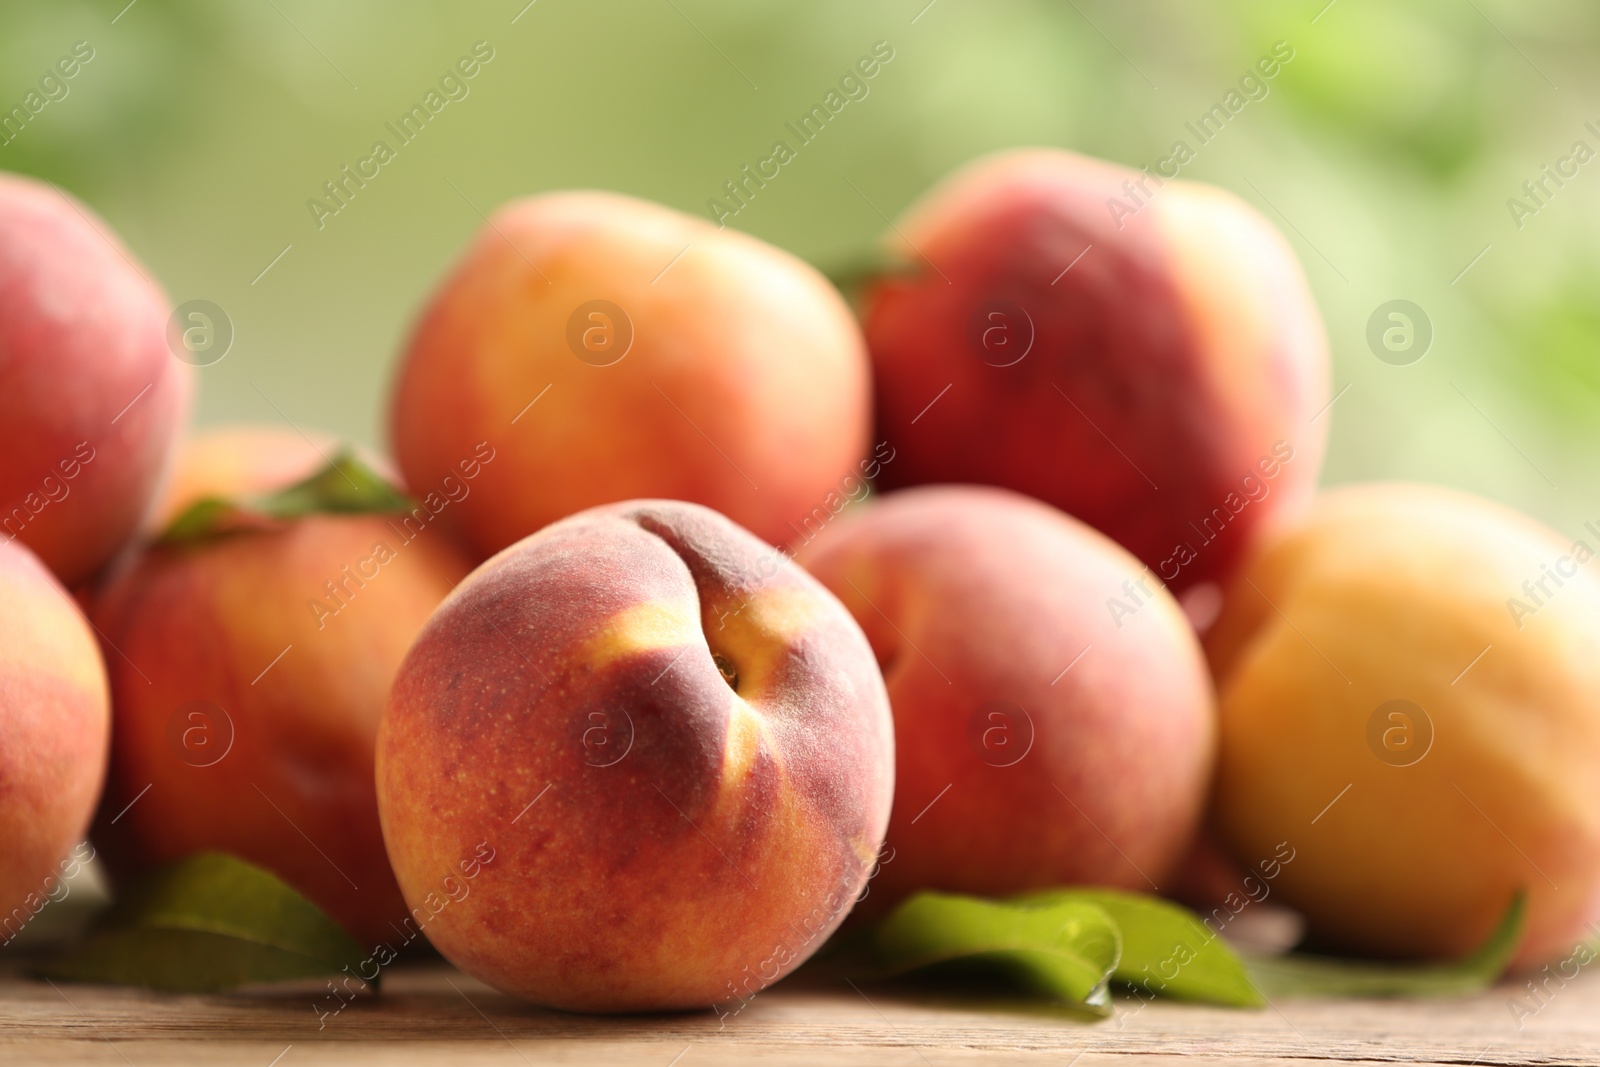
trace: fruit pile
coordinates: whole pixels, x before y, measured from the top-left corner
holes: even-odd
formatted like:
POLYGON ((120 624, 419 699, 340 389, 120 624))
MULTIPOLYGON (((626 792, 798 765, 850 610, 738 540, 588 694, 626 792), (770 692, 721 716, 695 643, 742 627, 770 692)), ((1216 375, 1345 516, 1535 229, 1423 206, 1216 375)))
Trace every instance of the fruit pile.
POLYGON ((1300 267, 1280 234, 1248 205, 1216 189, 1169 181, 1134 215, 1106 212, 1135 171, 1038 149, 983 159, 950 177, 894 225, 851 305, 819 272, 757 239, 648 203, 600 192, 551 193, 507 204, 489 221, 421 311, 391 393, 391 461, 297 427, 182 430, 196 372, 161 290, 106 227, 57 188, 0 175, 0 916, 8 941, 52 900, 86 833, 120 895, 152 872, 207 907, 208 892, 169 865, 221 852, 268 872, 354 937, 373 972, 423 938, 467 973, 538 1004, 594 1012, 742 1003, 813 955, 842 924, 928 947, 916 915, 989 924, 1004 902, 1056 900, 1084 930, 1158 892, 1194 905, 1212 935, 1268 895, 1303 915, 1308 945, 1325 952, 1411 960, 1460 960, 1518 913, 1518 965, 1570 958, 1600 914, 1600 585, 1586 565, 1595 551, 1494 504, 1430 486, 1354 485, 1315 494, 1331 410, 1326 338, 1300 267))

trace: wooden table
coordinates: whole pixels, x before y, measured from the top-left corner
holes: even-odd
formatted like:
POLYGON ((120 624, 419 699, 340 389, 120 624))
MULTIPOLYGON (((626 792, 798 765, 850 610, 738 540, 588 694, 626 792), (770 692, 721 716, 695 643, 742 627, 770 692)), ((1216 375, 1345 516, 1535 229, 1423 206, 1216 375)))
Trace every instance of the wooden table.
POLYGON ((1114 1018, 1090 1023, 1038 1005, 961 1003, 887 987, 836 987, 794 978, 761 995, 723 1025, 713 1013, 665 1017, 593 1018, 540 1011, 503 996, 441 963, 396 966, 380 995, 362 996, 320 1027, 314 1005, 320 985, 218 996, 177 996, 0 977, 0 1064, 232 1064, 283 1067, 311 1064, 560 1064, 695 1067, 706 1064, 905 1064, 1023 1063, 1086 1067, 1102 1064, 1276 1064, 1389 1062, 1456 1065, 1600 1063, 1600 980, 1588 974, 1550 995, 1546 1006, 1519 1027, 1507 1002, 1520 991, 1511 985, 1473 999, 1435 1002, 1283 1001, 1262 1011, 1223 1010, 1163 1002, 1120 1001, 1114 1018))

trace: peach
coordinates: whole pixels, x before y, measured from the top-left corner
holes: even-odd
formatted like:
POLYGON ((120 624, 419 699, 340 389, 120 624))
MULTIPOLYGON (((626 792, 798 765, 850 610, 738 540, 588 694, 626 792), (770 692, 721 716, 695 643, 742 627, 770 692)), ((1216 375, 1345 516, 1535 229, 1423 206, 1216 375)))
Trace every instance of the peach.
POLYGON ((432 944, 463 970, 504 991, 550 1006, 583 1012, 686 1009, 746 998, 792 969, 822 944, 861 892, 882 841, 893 785, 891 723, 882 681, 864 636, 835 598, 777 551, 707 508, 675 501, 636 501, 591 509, 548 527, 487 561, 439 608, 402 665, 379 732, 377 776, 384 835, 402 889, 432 944))
POLYGON ((1595 579, 1593 528, 1576 544, 1503 507, 1452 490, 1404 485, 1360 485, 1325 494, 1304 521, 1274 537, 1243 569, 1208 640, 1218 679, 1222 720, 1214 820, 1236 860, 1251 867, 1285 843, 1295 854, 1274 883, 1283 900, 1304 913, 1312 939, 1326 947, 1372 955, 1449 958, 1467 953, 1490 933, 1519 888, 1529 894, 1523 963, 1567 955, 1600 915, 1600 588, 1595 579))
POLYGON ((590 506, 638 497, 671 497, 710 505, 770 542, 788 541, 805 517, 854 473, 868 443, 869 377, 862 338, 845 302, 820 274, 793 257, 749 236, 650 203, 599 192, 561 192, 515 201, 496 213, 434 296, 416 328, 400 368, 391 411, 392 449, 408 484, 435 485, 482 440, 503 457, 484 472, 479 491, 445 520, 482 554, 488 555, 559 518, 590 506))
POLYGON ((896 796, 887 842, 894 858, 885 863, 867 902, 877 911, 919 888, 998 896, 1073 882, 1155 890, 1188 846, 1203 806, 1213 754, 1214 714, 1210 682, 1197 640, 1175 601, 1128 553, 1091 528, 1040 502, 1001 489, 956 486, 898 490, 841 517, 802 550, 796 559, 839 596, 861 624, 884 671, 896 730, 896 796))
POLYGON ((185 415, 192 386, 190 368, 173 356, 166 341, 167 299, 111 231, 81 204, 45 184, 0 173, 0 530, 27 545, 70 587, 96 572, 135 533, 158 486, 169 451, 185 415))
POLYGON ((1316 483, 1328 422, 1316 417, 1327 402, 1327 340, 1300 267, 1282 236, 1253 209, 1224 191, 1134 171, 1057 150, 1024 150, 984 158, 955 173, 911 209, 895 229, 894 246, 910 269, 885 274, 865 292, 864 322, 874 368, 879 433, 896 447, 899 458, 883 470, 883 489, 942 481, 998 485, 1035 496, 1087 522, 1125 546, 1176 590, 1226 577, 1266 520, 1295 511, 1316 483))
POLYGON ((117 568, 95 600, 92 614, 104 640, 115 710, 111 779, 94 838, 122 874, 208 850, 229 852, 272 870, 368 944, 392 935, 407 912, 385 857, 372 776, 375 735, 388 689, 407 648, 435 607, 469 568, 436 527, 369 513, 320 514, 195 542, 153 544, 117 568))
POLYGON ((111 718, 106 676, 92 632, 69 594, 30 551, 15 542, 0 541, 0 739, 0 945, 13 939, 58 891, 61 860, 85 834, 105 778, 111 718))

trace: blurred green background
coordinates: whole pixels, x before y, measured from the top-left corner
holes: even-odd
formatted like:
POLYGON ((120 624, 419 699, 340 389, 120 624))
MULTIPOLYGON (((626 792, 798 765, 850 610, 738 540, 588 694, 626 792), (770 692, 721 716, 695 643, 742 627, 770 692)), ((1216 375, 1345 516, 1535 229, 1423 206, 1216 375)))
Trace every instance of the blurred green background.
POLYGON ((517 194, 577 185, 616 189, 703 214, 725 180, 766 156, 773 141, 879 39, 893 46, 894 61, 731 223, 824 266, 852 259, 917 195, 955 165, 986 151, 1022 144, 1060 145, 1136 166, 1154 163, 1280 39, 1295 56, 1183 172, 1241 194, 1282 228, 1300 255, 1325 315, 1334 355, 1332 442, 1325 482, 1395 476, 1440 481, 1510 501, 1575 534, 1600 514, 1600 472, 1593 460, 1600 400, 1600 160, 1584 165, 1518 226, 1506 202, 1583 141, 1600 152, 1600 4, 1578 0, 1160 0, 940 0, 737 3, 727 0, 411 2, 284 0, 101 0, 46 4, 0 0, 0 108, 10 110, 81 40, 95 55, 0 152, 0 168, 43 176, 80 195, 106 216, 178 300, 210 299, 228 311, 237 337, 227 358, 202 370, 197 422, 293 420, 381 445, 388 376, 419 303, 489 210, 517 194), (342 211, 319 228, 306 203, 380 139, 479 40, 495 57, 342 211), (1430 317, 1435 337, 1425 359, 1400 367, 1378 360, 1365 341, 1369 317, 1389 299, 1412 300, 1430 317))

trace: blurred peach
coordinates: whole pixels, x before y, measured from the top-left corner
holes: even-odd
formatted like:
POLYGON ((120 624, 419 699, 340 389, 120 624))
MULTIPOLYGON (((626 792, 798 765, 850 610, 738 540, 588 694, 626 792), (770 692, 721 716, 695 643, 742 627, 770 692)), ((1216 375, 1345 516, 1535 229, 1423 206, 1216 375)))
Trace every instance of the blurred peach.
POLYGON ((602 192, 557 192, 511 202, 494 215, 432 297, 403 356, 391 408, 391 437, 398 466, 413 488, 437 486, 484 441, 499 458, 484 466, 477 490, 444 520, 486 556, 555 520, 587 507, 637 497, 675 498, 709 505, 769 542, 784 543, 798 534, 806 517, 854 474, 866 450, 869 421, 869 374, 861 335, 842 297, 810 266, 763 241, 651 203, 602 192))
POLYGON ((883 488, 950 482, 992 484, 1026 493, 1063 509, 1124 545, 1173 590, 1226 578, 1269 519, 1301 509, 1317 481, 1328 423, 1313 420, 1328 400, 1327 340, 1297 257, 1277 229, 1248 204, 1217 188, 1153 176, 1065 151, 1027 148, 988 156, 961 168, 916 203, 894 229, 891 244, 907 265, 884 273, 865 293, 864 323, 874 369, 878 433, 897 448, 897 461, 883 468, 883 488))
POLYGON ((1215 793, 1215 822, 1233 858, 1249 868, 1283 848, 1294 853, 1272 884, 1284 901, 1304 914, 1315 943, 1367 956, 1462 957, 1488 936, 1519 889, 1530 895, 1521 962, 1534 963, 1569 954, 1600 915, 1600 598, 1590 533, 1578 545, 1508 508, 1441 487, 1377 484, 1346 486, 1322 496, 1306 520, 1276 535, 1242 570, 1207 641, 1220 688, 1221 746, 1215 793))
POLYGON ((372 763, 378 720, 396 669, 427 618, 469 567, 434 525, 412 534, 395 515, 315 514, 260 529, 175 544, 154 544, 123 562, 94 600, 93 617, 106 647, 115 712, 110 783, 94 836, 114 871, 124 874, 207 850, 227 851, 274 871, 368 944, 391 937, 408 913, 386 859, 378 821, 372 763))
POLYGON ((105 780, 111 717, 106 675, 93 633, 67 592, 29 549, 12 541, 0 541, 0 739, 0 939, 0 945, 16 936, 58 891, 63 859, 84 836, 105 780))
POLYGON ((109 228, 82 204, 44 183, 0 173, 0 534, 28 545, 68 588, 76 586, 99 570, 137 530, 158 488, 169 453, 185 418, 192 389, 192 369, 170 351, 166 332, 169 306, 164 294, 109 228))

